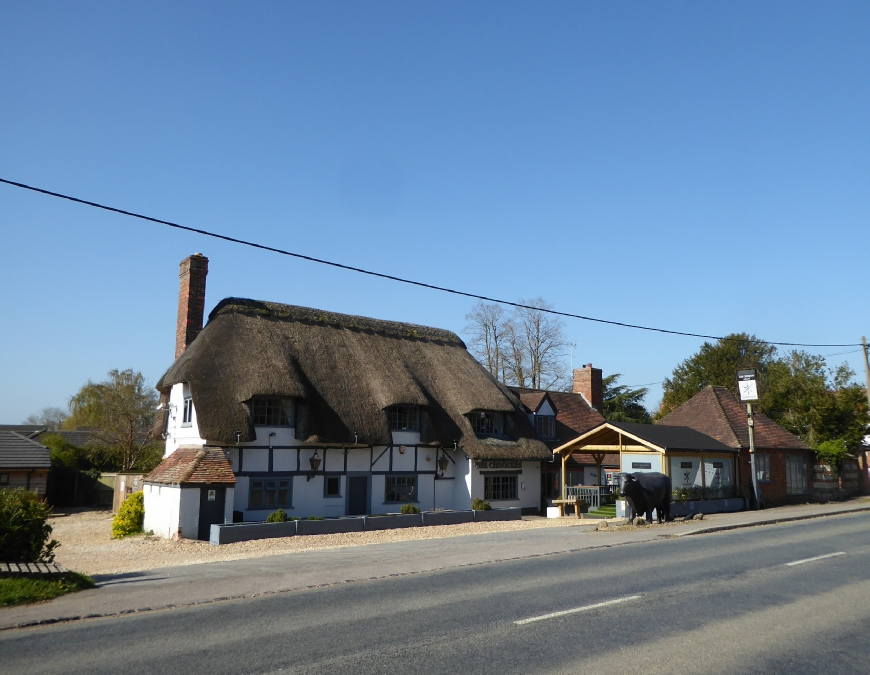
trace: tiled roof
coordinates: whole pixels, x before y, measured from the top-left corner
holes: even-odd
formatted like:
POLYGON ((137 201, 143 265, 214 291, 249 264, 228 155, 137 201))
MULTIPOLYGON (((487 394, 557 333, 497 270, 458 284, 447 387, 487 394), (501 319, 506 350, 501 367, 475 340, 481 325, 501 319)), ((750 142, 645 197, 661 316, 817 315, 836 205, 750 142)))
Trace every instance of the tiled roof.
POLYGON ((212 447, 182 446, 166 458, 149 474, 144 478, 148 482, 167 484, 185 484, 189 483, 208 484, 235 484, 236 480, 229 461, 226 457, 222 449, 212 447))
POLYGON ((11 431, 0 431, 0 469, 20 469, 51 468, 49 449, 18 433, 11 431))
POLYGON ((23 424, 21 425, 0 425, 0 431, 12 431, 20 434, 28 438, 36 436, 45 431, 46 427, 43 425, 31 425, 23 424))
POLYGON ((660 448, 667 450, 717 452, 733 452, 734 448, 696 429, 687 426, 642 424, 638 423, 608 422, 609 425, 660 448))
POLYGON ((603 423, 604 419, 600 413, 592 408, 580 394, 512 387, 511 391, 518 397, 529 412, 533 412, 538 407, 545 396, 549 398, 556 411, 556 439, 551 441, 544 441, 551 450, 581 435, 603 423))
MULTIPOLYGON (((745 404, 741 403, 731 391, 722 386, 708 386, 684 404, 656 423, 660 425, 683 426, 692 428, 714 438, 724 444, 736 449, 749 448, 749 438, 745 404)), ((754 413, 756 447, 760 449, 796 449, 805 450, 809 448, 799 437, 791 433, 763 414, 754 413)))
MULTIPOLYGON (((597 463, 592 454, 582 453, 574 453, 569 457, 574 463, 584 465, 596 465, 597 463)), ((602 467, 620 467, 620 455, 617 453, 609 453, 606 454, 602 463, 602 467)))

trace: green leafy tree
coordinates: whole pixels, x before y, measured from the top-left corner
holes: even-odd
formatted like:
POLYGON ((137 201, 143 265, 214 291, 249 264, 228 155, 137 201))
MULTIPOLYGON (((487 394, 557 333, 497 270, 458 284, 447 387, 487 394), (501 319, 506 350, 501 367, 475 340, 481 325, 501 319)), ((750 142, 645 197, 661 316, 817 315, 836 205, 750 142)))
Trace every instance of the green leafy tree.
POLYGON ((54 549, 60 544, 51 538, 52 527, 46 523, 52 507, 40 500, 34 492, 18 488, 14 490, 0 490, 0 561, 33 563, 38 562, 51 563, 54 559, 54 549))
POLYGON ((664 393, 659 416, 664 416, 687 401, 700 391, 710 385, 726 387, 737 395, 736 374, 739 369, 755 369, 758 373, 760 389, 764 389, 769 368, 775 360, 776 350, 774 346, 758 341, 755 336, 744 333, 733 333, 714 343, 705 342, 698 353, 687 359, 675 368, 670 378, 665 378, 663 385, 664 393))
POLYGON ((130 369, 122 371, 113 370, 108 373, 108 380, 96 383, 89 381, 70 401, 71 416, 64 422, 67 428, 88 427, 93 437, 90 446, 104 448, 114 459, 121 470, 140 468, 142 463, 153 461, 158 443, 152 438, 151 430, 158 398, 155 390, 147 386, 143 375, 130 369))
POLYGON ((603 415, 607 421, 637 423, 643 423, 647 424, 652 422, 652 418, 649 412, 641 402, 648 392, 647 388, 631 389, 624 385, 617 384, 621 374, 614 374, 603 378, 603 415))
POLYGON ((755 337, 744 333, 732 335, 714 344, 705 343, 699 352, 679 365, 663 384, 665 392, 659 417, 670 412, 708 385, 725 386, 736 393, 736 372, 741 369, 755 368, 759 375, 759 400, 757 409, 805 441, 811 447, 816 448, 828 441, 842 440, 849 452, 859 450, 869 422, 865 389, 855 381, 855 373, 844 364, 834 369, 828 368, 824 357, 793 349, 780 358, 774 346, 754 342, 755 337))

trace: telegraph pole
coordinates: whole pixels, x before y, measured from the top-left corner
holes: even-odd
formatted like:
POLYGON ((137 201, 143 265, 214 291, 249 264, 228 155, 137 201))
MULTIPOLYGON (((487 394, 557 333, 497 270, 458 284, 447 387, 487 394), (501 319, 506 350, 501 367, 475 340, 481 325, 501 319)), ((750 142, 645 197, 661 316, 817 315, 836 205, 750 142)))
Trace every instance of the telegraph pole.
POLYGON ((870 406, 870 357, 868 357, 868 351, 867 338, 862 336, 862 342, 864 359, 866 383, 866 391, 868 402, 868 406, 870 406))
POLYGON ((746 370, 738 371, 738 386, 741 400, 746 402, 747 408, 748 427, 750 446, 749 450, 753 493, 755 505, 755 510, 760 510, 761 497, 758 482, 756 463, 754 423, 752 401, 758 400, 756 378, 756 370, 746 370))

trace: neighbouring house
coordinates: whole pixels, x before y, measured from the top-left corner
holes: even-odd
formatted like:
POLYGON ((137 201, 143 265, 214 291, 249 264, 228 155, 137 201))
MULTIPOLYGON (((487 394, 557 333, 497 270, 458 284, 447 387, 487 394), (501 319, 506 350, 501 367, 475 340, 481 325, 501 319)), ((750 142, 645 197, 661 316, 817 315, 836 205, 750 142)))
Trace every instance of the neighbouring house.
MULTIPOLYGON (((603 403, 602 371, 589 364, 573 371, 573 392, 551 391, 527 388, 512 387, 511 391, 519 398, 540 439, 552 452, 563 444, 580 436, 603 423, 604 419, 600 413, 603 403)), ((571 485, 605 485, 607 475, 619 471, 619 453, 577 452, 569 455, 565 466, 567 483, 571 485)), ((552 505, 552 500, 560 497, 562 464, 553 454, 541 463, 541 489, 542 509, 552 505)))
POLYGON ((156 385, 162 396, 159 423, 166 441, 165 461, 145 478, 146 528, 160 535, 207 538, 209 525, 233 520, 261 521, 278 508, 297 518, 390 513, 409 503, 423 509, 470 509, 474 497, 489 500, 493 507, 515 506, 534 513, 540 510, 541 461, 551 458, 549 447, 540 441, 521 401, 474 360, 459 337, 447 330, 341 314, 284 304, 234 298, 224 299, 213 309, 203 329, 207 258, 198 254, 182 261, 175 362, 156 385))
POLYGON ((0 430, 0 489, 14 489, 19 487, 35 492, 41 499, 45 497, 48 473, 51 465, 49 450, 35 441, 17 432, 0 430))
MULTIPOLYGON (((756 469, 764 503, 770 505, 804 500, 812 494, 812 467, 815 457, 813 451, 797 436, 788 431, 763 414, 754 412, 756 469)), ((657 425, 690 427, 713 438, 740 453, 737 469, 737 483, 746 497, 752 494, 752 478, 750 465, 749 438, 746 406, 727 388, 719 386, 708 386, 678 408, 660 420, 657 425)))

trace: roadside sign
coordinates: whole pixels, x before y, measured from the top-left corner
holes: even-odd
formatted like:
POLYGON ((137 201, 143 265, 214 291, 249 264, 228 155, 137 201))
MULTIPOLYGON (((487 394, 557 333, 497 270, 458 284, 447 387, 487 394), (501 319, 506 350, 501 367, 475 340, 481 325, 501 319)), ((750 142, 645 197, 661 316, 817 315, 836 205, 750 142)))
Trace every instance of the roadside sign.
POLYGON ((757 386, 756 381, 756 371, 753 369, 738 371, 738 385, 741 401, 745 402, 758 400, 757 386))

